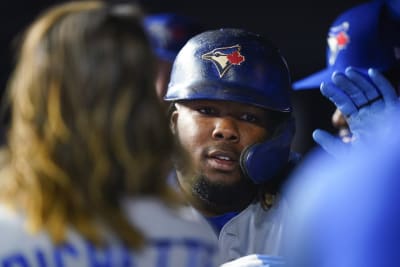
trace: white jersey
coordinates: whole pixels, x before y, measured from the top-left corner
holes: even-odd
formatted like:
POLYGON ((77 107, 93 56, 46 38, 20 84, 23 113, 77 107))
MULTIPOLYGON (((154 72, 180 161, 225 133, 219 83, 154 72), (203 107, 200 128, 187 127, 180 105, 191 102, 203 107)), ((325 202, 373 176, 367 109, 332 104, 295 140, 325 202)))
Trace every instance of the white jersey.
POLYGON ((96 248, 71 229, 68 233, 67 243, 56 247, 51 241, 47 233, 43 232, 33 235, 26 231, 23 216, 13 213, 0 204, 0 267, 154 267, 211 267, 216 266, 217 256, 217 241, 210 227, 185 219, 180 212, 169 208, 162 204, 159 200, 150 198, 128 201, 125 205, 131 221, 142 231, 149 241, 141 251, 132 251, 123 246, 115 239, 110 240, 111 245, 103 249, 96 248))

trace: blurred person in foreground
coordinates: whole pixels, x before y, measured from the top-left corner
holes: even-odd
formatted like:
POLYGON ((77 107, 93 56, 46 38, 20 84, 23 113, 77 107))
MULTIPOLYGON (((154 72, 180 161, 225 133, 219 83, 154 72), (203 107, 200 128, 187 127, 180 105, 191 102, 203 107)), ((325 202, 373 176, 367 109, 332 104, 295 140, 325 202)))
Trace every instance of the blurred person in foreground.
POLYGON ((384 267, 398 266, 399 262, 400 218, 399 194, 400 186, 399 174, 400 158, 400 140, 397 136, 399 129, 400 103, 391 84, 380 75, 376 73, 371 75, 371 70, 368 81, 361 76, 359 80, 349 79, 353 84, 353 89, 357 91, 367 84, 381 89, 382 97, 377 101, 353 112, 351 116, 359 116, 366 121, 369 129, 370 137, 364 138, 362 142, 353 142, 352 149, 337 152, 338 157, 332 157, 320 151, 314 151, 295 172, 290 182, 284 190, 284 194, 292 210, 288 224, 285 241, 285 254, 288 267, 352 267, 356 266, 373 267, 377 266, 384 267), (376 110, 379 106, 380 111, 371 116, 362 116, 370 110, 376 110))
POLYGON ((166 177, 171 168, 173 158, 179 158, 180 150, 173 139, 164 110, 156 96, 154 85, 155 60, 143 29, 139 10, 130 5, 107 5, 98 1, 78 1, 58 5, 42 14, 28 29, 22 44, 16 68, 10 80, 8 91, 12 108, 12 117, 7 146, 2 152, 2 165, 0 175, 0 266, 186 266, 212 266, 216 255, 216 245, 209 229, 185 220, 179 208, 179 202, 167 184, 166 177))

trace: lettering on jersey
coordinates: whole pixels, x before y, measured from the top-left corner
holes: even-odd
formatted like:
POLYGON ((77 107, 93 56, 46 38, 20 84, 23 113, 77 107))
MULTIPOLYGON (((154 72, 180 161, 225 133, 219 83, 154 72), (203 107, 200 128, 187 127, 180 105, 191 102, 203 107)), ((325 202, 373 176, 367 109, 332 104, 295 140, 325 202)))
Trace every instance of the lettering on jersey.
POLYGON ((214 65, 217 69, 220 78, 222 78, 229 69, 234 65, 239 65, 245 61, 245 57, 240 54, 241 46, 237 44, 232 46, 213 49, 213 50, 202 55, 201 58, 204 60, 210 60, 214 65))
POLYGON ((30 266, 26 258, 22 254, 18 253, 17 253, 13 255, 5 258, 1 260, 2 265, 0 266, 5 267, 28 267, 30 266))
POLYGON ((66 243, 60 246, 54 247, 52 251, 42 248, 34 248, 29 254, 26 250, 23 252, 16 252, 5 256, 0 254, 0 267, 74 267, 78 266, 99 267, 111 267, 115 266, 130 267, 137 267, 141 266, 152 267, 177 267, 172 264, 177 261, 177 255, 179 255, 178 261, 183 262, 182 266, 189 267, 195 266, 202 267, 209 267, 213 266, 212 260, 217 250, 215 246, 196 239, 158 239, 149 241, 146 255, 136 253, 123 246, 115 246, 111 248, 98 248, 88 242, 81 244, 66 243), (198 265, 200 261, 203 265, 198 265))
POLYGON ((184 240, 185 246, 187 249, 188 247, 188 252, 189 254, 187 260, 187 266, 195 266, 197 261, 199 260, 199 252, 198 254, 200 244, 197 242, 193 242, 193 240, 184 240))
POLYGON ((102 267, 112 267, 112 263, 111 252, 109 249, 101 249, 97 248, 92 244, 87 242, 86 247, 89 262, 91 263, 91 266, 102 267))
POLYGON ((329 60, 329 65, 333 65, 335 63, 338 56, 341 51, 345 49, 350 42, 350 38, 347 32, 349 31, 350 25, 348 22, 343 22, 343 23, 337 26, 335 26, 331 27, 327 38, 327 42, 330 50, 329 57, 328 62, 329 60))
POLYGON ((38 264, 41 267, 50 267, 47 263, 46 258, 44 252, 39 249, 40 250, 35 250, 35 253, 38 264))
POLYGON ((69 266, 66 262, 70 262, 72 263, 74 258, 77 258, 79 255, 77 250, 72 244, 66 243, 56 247, 53 254, 55 265, 58 267, 65 267, 69 266))
POLYGON ((165 267, 169 266, 168 263, 168 254, 170 250, 172 244, 171 241, 167 240, 157 240, 152 242, 153 244, 157 249, 159 253, 158 252, 158 256, 156 260, 156 266, 161 267, 165 267))

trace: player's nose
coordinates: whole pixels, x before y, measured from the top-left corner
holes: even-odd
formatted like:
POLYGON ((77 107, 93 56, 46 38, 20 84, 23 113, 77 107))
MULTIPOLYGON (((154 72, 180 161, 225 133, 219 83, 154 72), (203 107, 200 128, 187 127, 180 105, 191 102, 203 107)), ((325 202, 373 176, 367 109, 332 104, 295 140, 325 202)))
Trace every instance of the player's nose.
POLYGON ((237 142, 240 140, 239 135, 239 131, 236 123, 234 119, 230 117, 226 117, 216 118, 215 121, 215 125, 214 129, 212 133, 212 138, 216 140, 222 140, 232 142, 237 142))

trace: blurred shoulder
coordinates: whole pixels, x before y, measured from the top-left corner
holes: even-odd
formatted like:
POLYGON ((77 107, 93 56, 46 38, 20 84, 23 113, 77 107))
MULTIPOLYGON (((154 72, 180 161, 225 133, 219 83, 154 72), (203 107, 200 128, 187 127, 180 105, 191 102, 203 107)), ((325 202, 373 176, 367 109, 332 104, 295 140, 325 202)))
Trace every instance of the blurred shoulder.
POLYGON ((178 238, 187 237, 198 238, 212 242, 216 242, 216 236, 206 222, 189 207, 181 206, 173 207, 166 204, 157 198, 148 198, 140 198, 127 200, 125 203, 125 208, 129 218, 136 225, 151 238, 158 238, 163 237, 178 238))

